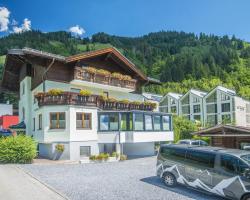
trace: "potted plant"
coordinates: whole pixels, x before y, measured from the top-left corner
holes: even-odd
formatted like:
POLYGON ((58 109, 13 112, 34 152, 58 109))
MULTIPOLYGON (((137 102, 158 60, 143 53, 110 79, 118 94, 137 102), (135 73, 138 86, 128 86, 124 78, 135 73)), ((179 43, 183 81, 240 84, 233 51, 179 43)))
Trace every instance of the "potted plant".
POLYGON ((117 107, 120 109, 128 109, 130 101, 126 99, 124 99, 119 101, 118 102, 117 107))
POLYGON ((103 84, 108 84, 109 82, 110 72, 106 70, 102 69, 98 69, 100 70, 97 70, 95 77, 95 81, 103 84))
POLYGON ((97 71, 97 69, 93 67, 90 67, 90 66, 86 68, 86 71, 91 74, 95 74, 97 71))
POLYGON ((57 160, 60 159, 60 158, 63 153, 65 149, 64 144, 56 144, 55 147, 55 152, 53 160, 57 160))
POLYGON ((121 86, 121 82, 122 78, 123 75, 117 72, 113 72, 111 75, 111 81, 112 85, 117 86, 121 86))
POLYGON ((63 91, 64 90, 58 89, 50 89, 47 93, 48 95, 53 96, 58 96, 62 95, 63 91))
POLYGON ((140 109, 140 105, 143 103, 139 101, 134 101, 130 103, 130 109, 138 109, 139 110, 140 109))

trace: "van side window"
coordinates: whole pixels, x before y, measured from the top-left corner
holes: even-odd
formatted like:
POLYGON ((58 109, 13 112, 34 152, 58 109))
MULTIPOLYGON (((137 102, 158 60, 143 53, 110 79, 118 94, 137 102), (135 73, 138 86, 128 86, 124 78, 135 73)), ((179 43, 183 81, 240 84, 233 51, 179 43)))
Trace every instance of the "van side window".
POLYGON ((213 168, 214 166, 215 156, 216 155, 212 153, 200 152, 201 151, 188 150, 186 156, 187 161, 186 159, 186 161, 190 163, 195 164, 206 167, 213 168))
POLYGON ((237 173, 238 161, 238 159, 232 156, 228 155, 222 155, 221 158, 221 167, 226 171, 233 173, 237 173))
POLYGON ((178 149, 172 148, 162 147, 161 150, 161 155, 165 158, 170 160, 179 161, 183 161, 185 160, 185 156, 186 150, 184 149, 178 149))

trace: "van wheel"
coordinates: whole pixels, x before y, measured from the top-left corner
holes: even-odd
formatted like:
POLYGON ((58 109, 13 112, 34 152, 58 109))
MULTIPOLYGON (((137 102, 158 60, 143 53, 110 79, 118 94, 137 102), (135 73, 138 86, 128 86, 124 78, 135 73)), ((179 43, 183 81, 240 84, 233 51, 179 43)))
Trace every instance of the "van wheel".
POLYGON ((245 195, 240 199, 243 200, 250 200, 250 194, 247 194, 245 195))
POLYGON ((165 173, 163 177, 164 182, 166 186, 171 187, 175 187, 177 183, 176 180, 175 176, 171 173, 165 173))

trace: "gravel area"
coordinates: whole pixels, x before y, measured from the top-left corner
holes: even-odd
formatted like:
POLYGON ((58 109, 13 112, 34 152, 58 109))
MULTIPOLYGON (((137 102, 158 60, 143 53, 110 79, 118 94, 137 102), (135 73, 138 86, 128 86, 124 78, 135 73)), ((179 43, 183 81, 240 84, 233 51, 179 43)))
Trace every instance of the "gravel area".
POLYGON ((68 197, 73 200, 112 200, 110 199, 119 200, 135 199, 152 200, 176 200, 180 199, 187 200, 191 199, 202 200, 208 199, 221 200, 221 199, 214 196, 199 192, 192 189, 181 186, 174 188, 167 188, 159 178, 155 176, 155 169, 156 157, 148 157, 146 158, 140 158, 117 163, 84 164, 69 164, 47 165, 21 165, 22 168, 68 197))

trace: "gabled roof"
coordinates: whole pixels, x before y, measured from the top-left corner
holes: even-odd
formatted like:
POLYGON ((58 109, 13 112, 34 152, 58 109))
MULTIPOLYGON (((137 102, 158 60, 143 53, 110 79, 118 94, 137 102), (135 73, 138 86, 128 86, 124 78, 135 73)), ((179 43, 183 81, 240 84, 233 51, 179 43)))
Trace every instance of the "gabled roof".
POLYGON ((155 101, 160 102, 163 96, 161 95, 149 93, 143 92, 145 93, 142 93, 143 96, 149 100, 151 100, 155 101))
POLYGON ((163 102, 165 99, 166 98, 169 96, 177 100, 179 100, 183 95, 178 93, 168 92, 161 100, 160 102, 163 102))
POLYGON ((183 99, 186 95, 190 94, 190 93, 195 95, 201 98, 202 98, 208 93, 206 92, 195 89, 190 89, 188 92, 183 95, 180 99, 183 99))
POLYGON ((232 96, 236 96, 236 92, 235 91, 222 86, 218 86, 213 89, 208 93, 207 94, 205 97, 206 97, 213 93, 214 91, 219 90, 227 94, 232 96))

